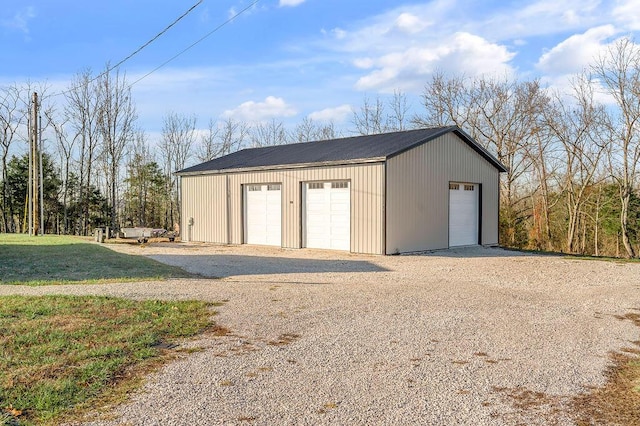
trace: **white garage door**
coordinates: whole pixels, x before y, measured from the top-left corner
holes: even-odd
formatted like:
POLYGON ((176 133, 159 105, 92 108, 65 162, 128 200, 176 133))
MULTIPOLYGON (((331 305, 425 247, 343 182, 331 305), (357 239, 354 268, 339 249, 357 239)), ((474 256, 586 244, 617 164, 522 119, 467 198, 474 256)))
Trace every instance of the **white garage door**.
POLYGON ((465 183, 449 183, 449 246, 461 246, 478 244, 478 228, 479 224, 478 197, 478 185, 465 183))
POLYGON ((305 184, 305 246, 311 248, 320 248, 342 250, 350 250, 350 195, 349 182, 344 181, 336 182, 314 182, 305 184))
POLYGON ((267 245, 281 246, 281 184, 260 184, 258 185, 245 185, 245 243, 267 245))

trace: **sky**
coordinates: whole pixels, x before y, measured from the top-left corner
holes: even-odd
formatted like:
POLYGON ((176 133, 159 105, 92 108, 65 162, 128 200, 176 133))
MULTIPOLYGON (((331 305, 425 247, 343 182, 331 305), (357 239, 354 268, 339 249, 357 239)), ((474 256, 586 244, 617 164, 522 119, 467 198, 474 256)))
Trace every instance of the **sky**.
POLYGON ((405 92, 414 111, 419 111, 423 87, 435 71, 447 74, 514 76, 523 79, 539 78, 548 87, 566 90, 570 76, 582 70, 619 37, 637 37, 640 30, 640 0, 475 0, 394 1, 304 0, 260 0, 252 6, 253 0, 176 0, 167 1, 135 0, 84 1, 70 0, 1 0, 0 17, 0 86, 28 81, 47 83, 49 95, 63 92, 77 73, 88 69, 97 74, 109 63, 114 64, 131 54, 196 4, 195 8, 157 39, 120 66, 131 87, 138 115, 138 124, 151 138, 159 137, 164 116, 171 112, 197 116, 199 128, 205 128, 209 120, 237 119, 251 123, 279 120, 291 127, 307 116, 319 123, 331 120, 340 129, 352 128, 353 108, 358 109, 365 98, 385 97, 397 90, 405 92), (232 21, 219 26, 249 6, 232 21))

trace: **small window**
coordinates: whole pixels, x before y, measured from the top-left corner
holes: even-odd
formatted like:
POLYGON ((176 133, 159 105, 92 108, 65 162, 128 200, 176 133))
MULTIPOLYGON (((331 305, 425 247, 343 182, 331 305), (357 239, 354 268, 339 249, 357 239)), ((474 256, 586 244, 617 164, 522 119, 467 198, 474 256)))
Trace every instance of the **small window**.
POLYGON ((455 183, 450 183, 449 185, 449 189, 452 190, 459 190, 459 184, 455 183))
POLYGON ((324 183, 322 182, 312 182, 314 183, 309 183, 308 186, 309 189, 324 189, 324 183))
POLYGON ((248 185, 247 190, 250 191, 261 191, 261 185, 248 185))
POLYGON ((348 183, 347 181, 343 181, 341 182, 332 182, 331 184, 331 188, 349 188, 348 183))
POLYGON ((476 186, 473 185, 464 185, 464 190, 467 191, 474 191, 474 187, 476 186))
POLYGON ((279 184, 271 184, 267 186, 267 190, 270 191, 280 191, 281 189, 281 185, 279 184))

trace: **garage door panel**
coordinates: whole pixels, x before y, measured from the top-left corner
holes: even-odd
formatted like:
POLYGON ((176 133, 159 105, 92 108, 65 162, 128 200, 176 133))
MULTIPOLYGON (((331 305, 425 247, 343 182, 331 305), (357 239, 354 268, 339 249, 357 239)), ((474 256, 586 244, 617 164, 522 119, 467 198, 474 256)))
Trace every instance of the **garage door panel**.
POLYGON ((280 185, 262 185, 247 185, 245 188, 245 209, 246 213, 245 242, 249 244, 255 244, 281 246, 281 224, 282 220, 281 211, 281 192, 280 185))
POLYGON ((314 202, 307 204, 307 209, 310 214, 315 214, 320 215, 324 214, 324 203, 314 202))
POLYGON ((478 185, 472 184, 455 183, 450 184, 449 197, 449 246, 453 247, 456 246, 473 245, 478 244, 479 214, 478 185))
POLYGON ((348 182, 322 182, 318 183, 309 183, 305 185, 305 246, 311 248, 322 248, 342 250, 350 250, 350 191, 348 182))
POLYGON ((348 201, 339 200, 338 202, 331 200, 331 202, 330 211, 338 215, 342 215, 348 210, 350 205, 348 201))

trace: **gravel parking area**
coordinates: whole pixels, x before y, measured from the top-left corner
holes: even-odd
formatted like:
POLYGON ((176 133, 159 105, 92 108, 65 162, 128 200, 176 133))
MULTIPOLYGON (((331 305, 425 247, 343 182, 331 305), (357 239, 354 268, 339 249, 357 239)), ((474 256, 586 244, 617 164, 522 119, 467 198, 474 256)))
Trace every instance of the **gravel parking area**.
POLYGON ((174 425, 247 424, 261 425, 286 424, 306 425, 329 424, 413 424, 448 425, 573 424, 568 407, 572 397, 592 386, 603 385, 605 368, 610 365, 609 353, 632 345, 640 331, 630 322, 615 317, 640 309, 640 264, 540 256, 487 248, 471 248, 408 256, 368 256, 326 251, 296 250, 241 246, 235 247, 175 243, 141 246, 111 246, 115 250, 148 256, 204 276, 200 279, 103 285, 32 287, 0 286, 0 294, 104 294, 134 298, 199 299, 224 302, 214 320, 231 331, 225 336, 207 336, 186 345, 204 349, 181 357, 151 376, 142 390, 104 419, 91 424, 174 425))

